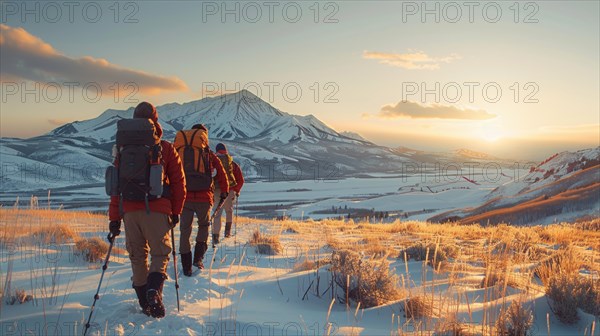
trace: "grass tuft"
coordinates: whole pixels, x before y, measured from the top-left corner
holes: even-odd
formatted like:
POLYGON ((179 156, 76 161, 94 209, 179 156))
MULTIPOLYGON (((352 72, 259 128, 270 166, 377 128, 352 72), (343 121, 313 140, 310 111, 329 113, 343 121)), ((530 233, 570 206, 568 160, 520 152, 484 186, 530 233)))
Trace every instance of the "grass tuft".
POLYGON ((73 229, 69 226, 65 224, 59 224, 57 225, 47 225, 37 229, 32 236, 35 242, 40 242, 46 244, 50 243, 61 244, 69 242, 74 240, 78 236, 73 229))
POLYGON ((256 247, 257 253, 265 255, 274 255, 278 254, 282 252, 283 248, 280 241, 278 236, 272 235, 263 234, 258 229, 253 232, 251 239, 250 238, 249 245, 256 247))
POLYGON ((334 281, 342 290, 344 294, 343 301, 350 300, 360 304, 361 307, 368 308, 378 306, 387 302, 400 299, 403 295, 403 291, 397 286, 398 282, 398 277, 390 271, 388 261, 384 259, 380 261, 362 259, 358 253, 350 250, 336 250, 332 253, 330 270, 334 275, 334 281))
POLYGON ((512 302, 508 309, 502 313, 496 324, 496 330, 498 335, 514 336, 527 336, 532 334, 531 329, 534 319, 531 309, 524 306, 520 299, 512 302))
POLYGON ((425 261, 427 258, 427 264, 432 265, 447 262, 451 258, 455 258, 459 251, 457 247, 450 245, 438 244, 431 242, 419 242, 401 251, 397 258, 404 259, 404 254, 406 253, 408 259, 412 259, 418 261, 425 261))
POLYGON ((405 302, 405 308, 404 306, 405 316, 408 318, 416 319, 433 316, 433 300, 430 296, 422 295, 417 295, 409 298, 405 302))
POLYGON ((9 293, 4 299, 4 302, 9 305, 22 304, 33 300, 33 296, 29 294, 26 293, 25 290, 21 289, 16 289, 13 293, 9 293))
POLYGON ((92 263, 94 263, 102 260, 108 251, 108 244, 103 240, 97 237, 91 238, 84 238, 77 241, 75 245, 75 254, 82 256, 85 261, 92 263))

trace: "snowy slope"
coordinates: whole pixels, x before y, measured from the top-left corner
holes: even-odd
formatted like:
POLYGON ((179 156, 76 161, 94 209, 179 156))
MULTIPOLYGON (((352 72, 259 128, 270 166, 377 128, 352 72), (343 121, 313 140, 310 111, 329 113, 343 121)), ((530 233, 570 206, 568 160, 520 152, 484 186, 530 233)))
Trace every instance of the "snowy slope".
POLYGON ((538 189, 553 182, 570 175, 585 168, 597 165, 600 159, 600 147, 599 147, 570 152, 566 151, 554 155, 541 162, 536 166, 531 168, 529 174, 523 178, 519 180, 503 186, 489 194, 489 198, 512 196, 516 194, 527 192, 534 189, 538 189))
POLYGON ((531 168, 527 175, 515 179, 492 190, 484 199, 484 203, 478 207, 455 210, 431 218, 432 221, 444 221, 450 218, 456 219, 460 218, 467 223, 472 221, 484 223, 510 222, 514 224, 527 224, 531 222, 550 222, 562 219, 572 220, 584 213, 594 216, 600 216, 600 147, 570 152, 557 153, 531 168))

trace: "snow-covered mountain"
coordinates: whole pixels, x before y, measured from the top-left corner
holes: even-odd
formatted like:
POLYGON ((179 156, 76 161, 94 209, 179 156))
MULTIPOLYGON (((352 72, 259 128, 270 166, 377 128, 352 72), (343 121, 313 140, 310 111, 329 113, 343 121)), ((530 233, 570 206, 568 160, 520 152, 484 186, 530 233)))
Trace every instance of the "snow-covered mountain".
POLYGON ((476 222, 484 224, 489 223, 493 224, 502 223, 522 224, 571 220, 586 216, 600 216, 600 147, 572 152, 567 151, 555 154, 535 166, 531 167, 528 174, 496 188, 486 196, 482 205, 443 213, 430 219, 436 221, 459 220, 466 223, 476 222))
POLYGON ((368 141, 368 140, 359 134, 355 132, 347 131, 341 131, 340 134, 349 138, 362 141, 368 141))
MULTIPOLYGON (((190 129, 194 124, 201 123, 207 126, 210 131, 210 138, 233 141, 259 141, 264 143, 281 145, 300 140, 315 143, 319 140, 330 140, 338 142, 358 144, 372 144, 367 141, 346 136, 337 132, 320 121, 312 115, 302 116, 288 114, 275 108, 247 90, 215 97, 211 97, 183 104, 173 103, 157 107, 160 122, 164 131, 164 137, 168 139, 173 138, 176 132, 181 129, 190 129)), ((116 122, 120 119, 133 117, 133 108, 124 111, 116 110, 107 110, 98 117, 90 120, 73 122, 60 127, 48 133, 47 135, 67 137, 83 137, 95 139, 99 143, 114 141, 116 122)))
MULTIPOLYGON (((358 137, 339 133, 311 115, 304 116, 292 115, 279 110, 248 91, 243 91, 181 104, 174 103, 158 106, 159 119, 164 131, 163 139, 172 140, 178 130, 191 128, 193 124, 204 123, 208 128, 212 148, 219 142, 225 143, 236 160, 240 162, 247 176, 261 177, 276 180, 292 180, 310 178, 339 178, 348 174, 376 171, 392 171, 409 159, 398 155, 388 148, 380 146, 358 137)), ((72 122, 59 127, 44 135, 28 139, 0 138, 1 160, 5 168, 1 177, 2 190, 32 190, 103 182, 103 169, 112 162, 111 149, 115 138, 117 121, 124 118, 132 118, 133 108, 125 110, 107 110, 94 119, 72 122)))

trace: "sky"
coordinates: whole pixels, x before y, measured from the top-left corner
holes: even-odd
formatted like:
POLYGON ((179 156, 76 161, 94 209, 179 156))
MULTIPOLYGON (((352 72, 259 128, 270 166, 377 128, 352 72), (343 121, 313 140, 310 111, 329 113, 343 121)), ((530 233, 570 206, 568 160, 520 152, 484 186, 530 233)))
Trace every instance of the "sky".
POLYGON ((509 158, 541 158, 559 151, 600 146, 600 93, 599 43, 600 1, 477 2, 347 1, 246 2, 228 1, 63 2, 1 1, 0 14, 0 136, 25 138, 43 134, 65 123, 93 118, 109 108, 124 109, 146 100, 158 105, 174 102, 182 103, 245 88, 285 112, 301 115, 312 114, 336 130, 356 132, 379 145, 441 151, 467 148, 509 158))

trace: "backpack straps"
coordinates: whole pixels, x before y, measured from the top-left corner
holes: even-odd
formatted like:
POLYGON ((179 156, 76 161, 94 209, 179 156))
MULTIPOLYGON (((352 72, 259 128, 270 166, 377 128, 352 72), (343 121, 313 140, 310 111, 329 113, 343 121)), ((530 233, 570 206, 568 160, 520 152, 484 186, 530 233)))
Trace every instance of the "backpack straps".
POLYGON ((193 140, 196 134, 199 130, 200 129, 196 129, 192 134, 191 138, 189 143, 187 143, 187 142, 186 140, 186 145, 193 145, 193 140))
POLYGON ((185 143, 184 146, 188 146, 189 144, 186 136, 184 131, 182 130, 179 131, 182 135, 185 143))
POLYGON ((206 156, 206 159, 204 163, 205 165, 205 172, 211 172, 211 158, 212 150, 211 152, 210 148, 206 147, 204 151, 206 156))
MULTIPOLYGON (((188 144, 186 140, 186 145, 193 145, 193 141, 196 135, 199 130, 200 129, 196 129, 192 134, 190 141, 190 143, 188 144)), ((199 154, 196 170, 196 171, 200 171, 200 167, 201 155, 202 155, 200 151, 199 154)))
MULTIPOLYGON (((191 137, 188 142, 187 136, 183 130, 179 131, 182 134, 184 142, 184 146, 191 146, 193 145, 193 141, 197 133, 200 129, 195 129, 191 136, 191 137)), ((200 170, 200 166, 202 151, 200 151, 197 165, 196 170, 198 171, 200 170)))

